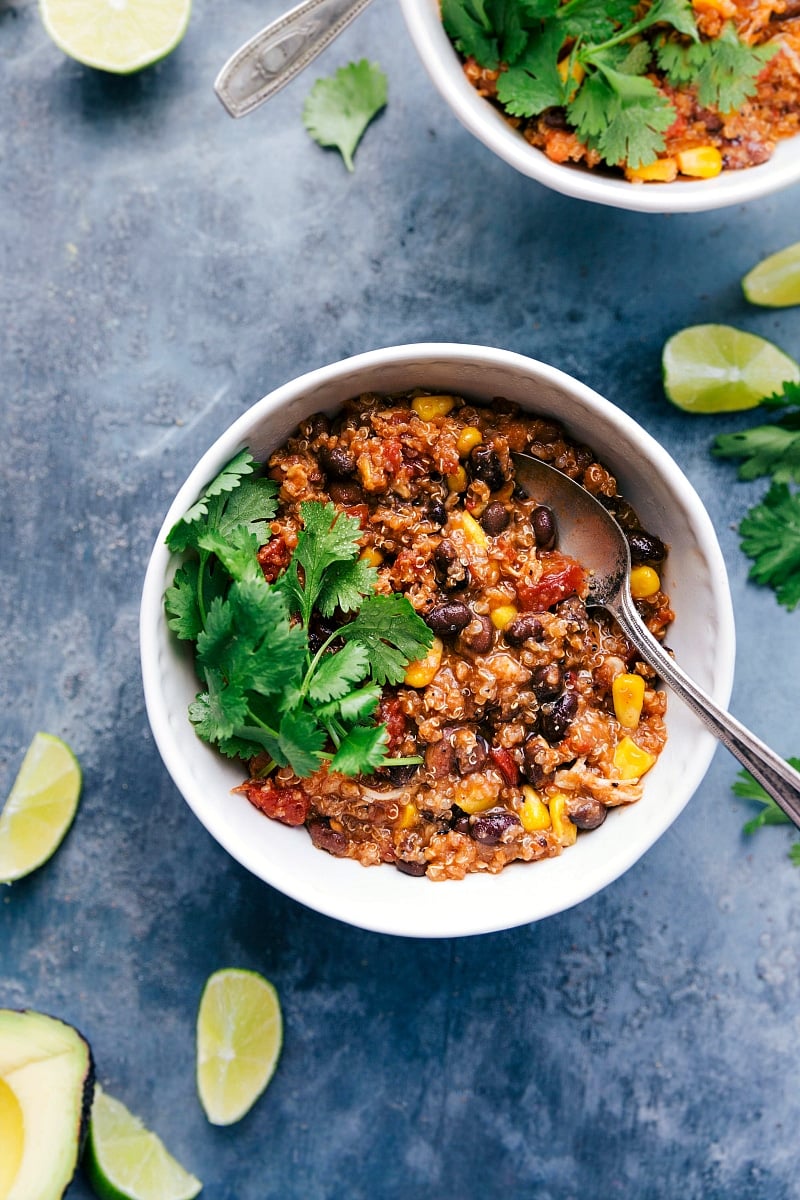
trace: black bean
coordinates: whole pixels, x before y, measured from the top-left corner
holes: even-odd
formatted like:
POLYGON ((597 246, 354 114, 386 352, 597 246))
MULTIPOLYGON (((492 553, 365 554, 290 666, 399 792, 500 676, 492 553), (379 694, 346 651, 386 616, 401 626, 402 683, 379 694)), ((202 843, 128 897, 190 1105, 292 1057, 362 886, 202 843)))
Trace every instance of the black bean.
POLYGON ((561 692, 563 685, 563 670, 555 663, 537 667, 533 670, 530 683, 531 688, 537 698, 540 702, 553 699, 561 692))
POLYGON ((661 540, 657 537, 641 530, 626 530, 625 534, 630 549, 631 559, 634 565, 645 563, 659 563, 663 561, 666 555, 666 548, 661 540))
POLYGON ((327 474, 334 479, 344 479, 353 473, 356 465, 354 455, 343 446, 336 446, 321 452, 320 457, 323 466, 327 474))
POLYGON ((469 581, 469 570, 467 564, 460 560, 456 547, 449 539, 443 538, 434 551, 433 558, 437 577, 442 587, 448 590, 455 590, 465 586, 469 581))
POLYGON ((550 550, 555 546, 557 533, 555 517, 551 509, 544 505, 538 505, 531 514, 531 522, 537 547, 543 550, 550 550))
POLYGON ((566 691, 554 701, 542 706, 539 719, 539 727, 543 736, 552 746, 563 740, 578 710, 578 696, 573 692, 566 691))
POLYGON ((496 536, 505 530, 509 523, 509 514, 503 504, 499 501, 492 501, 485 509, 480 519, 480 523, 485 532, 491 536, 496 536))
POLYGON ((520 822, 516 814, 506 810, 499 810, 486 812, 476 817, 470 824, 470 834, 473 839, 484 844, 491 845, 499 843, 506 831, 515 826, 519 826, 520 822))
POLYGON ((469 815, 457 805, 453 805, 451 812, 450 827, 456 832, 469 835, 470 829, 469 815))
POLYGON ((586 797, 574 804, 569 806, 569 816, 573 823, 580 829, 591 830, 600 826, 606 818, 608 811, 607 807, 596 797, 586 797))
POLYGON ((362 502, 364 498, 361 487, 356 482, 338 481, 333 481, 329 487, 329 492, 332 500, 344 506, 350 506, 358 504, 362 502))
POLYGON ((472 613, 467 605, 459 601, 447 601, 434 606, 424 615, 424 619, 429 628, 438 635, 443 636, 456 634, 469 625, 472 619, 472 613))
POLYGON ((330 421, 326 414, 322 413, 316 413, 309 418, 307 429, 308 440, 312 440, 330 431, 330 421))
POLYGON ((454 742, 457 763, 460 775, 469 775, 481 769, 486 763, 489 753, 489 745, 486 739, 479 733, 465 728, 456 732, 454 742))
POLYGON ((413 861, 409 861, 401 859, 395 859, 395 868, 402 873, 412 877, 421 877, 425 875, 427 871, 427 864, 413 861))
POLYGON ((538 617, 531 613, 524 613, 514 619, 504 628, 503 632, 505 639, 511 646, 520 647, 529 639, 536 640, 540 639, 543 632, 543 626, 538 617))
POLYGON ((502 487, 505 481, 499 456, 492 446, 484 444, 478 444, 471 452, 468 460, 472 478, 482 481, 493 491, 502 487))
POLYGON ((388 775, 394 785, 402 785, 411 781, 415 775, 418 769, 418 764, 404 764, 402 765, 395 765, 388 767, 388 775))
POLYGON ((444 504, 439 498, 434 498, 429 500, 425 507, 424 512, 426 520, 437 527, 441 527, 446 523, 447 515, 446 509, 444 504))
POLYGON ((326 820, 313 820, 308 823, 307 827, 312 841, 315 846, 328 852, 335 856, 342 856, 346 854, 347 846, 347 839, 343 832, 332 829, 326 820))
POLYGON ((493 634, 494 628, 488 614, 472 614, 472 621, 460 632, 458 640, 459 648, 465 647, 479 654, 485 654, 490 650, 493 642, 493 634))
POLYGON ((456 765, 456 751, 451 739, 453 730, 444 729, 442 733, 442 737, 438 742, 430 743, 427 747, 425 754, 425 769, 437 778, 443 778, 453 773, 456 765))

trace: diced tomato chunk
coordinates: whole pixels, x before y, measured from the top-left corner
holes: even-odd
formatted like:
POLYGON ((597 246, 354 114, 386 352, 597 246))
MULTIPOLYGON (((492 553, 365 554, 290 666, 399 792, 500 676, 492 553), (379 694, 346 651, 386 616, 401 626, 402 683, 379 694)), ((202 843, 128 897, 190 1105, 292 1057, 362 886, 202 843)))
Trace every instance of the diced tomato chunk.
POLYGON ((379 703, 377 713, 377 723, 386 725, 388 737, 388 749, 391 751, 395 749, 405 736, 407 721, 399 700, 395 694, 384 692, 379 703))
POLYGON ((500 747, 495 747, 490 750, 490 757, 500 772, 508 786, 517 786, 519 779, 519 774, 517 764, 511 752, 507 749, 500 747))
POLYGON ((575 560, 557 552, 542 556, 541 564, 544 570, 541 576, 535 583, 522 578, 517 582, 517 596, 522 608, 528 611, 545 611, 561 601, 580 592, 585 583, 586 573, 583 567, 575 560))
POLYGON ((282 787, 276 786, 271 780, 259 781, 250 780, 242 788, 251 804, 271 818, 290 826, 299 826, 305 824, 310 806, 310 800, 302 788, 294 786, 282 787))
POLYGON ((291 551, 282 536, 275 536, 265 545, 260 548, 257 555, 258 561, 267 582, 274 582, 287 567, 291 556, 291 551))

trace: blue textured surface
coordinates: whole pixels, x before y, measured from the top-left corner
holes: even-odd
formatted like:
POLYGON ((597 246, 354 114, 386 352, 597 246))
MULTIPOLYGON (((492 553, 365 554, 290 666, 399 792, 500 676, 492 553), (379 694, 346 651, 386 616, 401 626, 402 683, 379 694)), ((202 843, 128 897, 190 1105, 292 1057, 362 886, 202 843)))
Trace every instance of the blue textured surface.
MULTIPOLYGON (((560 198, 512 172, 464 133, 422 72, 395 5, 379 0, 309 72, 246 121, 231 122, 210 89, 224 57, 282 7, 276 0, 199 1, 183 45, 163 64, 128 80, 102 76, 65 59, 45 38, 34 3, 1 3, 0 52, 6 100, 0 138, 3 264, 0 303, 3 391, 1 545, 0 796, 37 728, 66 737, 86 769, 83 803, 67 842, 45 868, 0 894, 0 1006, 33 1006, 77 1023, 93 1044, 100 1081, 162 1135, 170 1150, 203 1179, 209 1200, 393 1200, 415 1194, 442 1197, 783 1199, 798 1196, 800 875, 786 857, 793 833, 785 828, 742 837, 748 806, 730 794, 737 766, 720 750, 700 791, 668 834, 623 878, 583 906, 528 928, 462 941, 408 941, 359 932, 303 909, 246 874, 209 838, 177 794, 158 758, 145 718, 137 654, 137 606, 147 556, 171 497, 198 457, 235 416, 275 385, 332 359, 376 346, 416 340, 477 341, 525 352, 573 373, 635 415, 676 457, 708 504, 729 565, 740 642, 732 709, 785 755, 800 754, 800 618, 751 585, 733 526, 764 486, 735 484, 733 467, 709 457, 714 419, 689 419, 667 405, 660 387, 660 346, 678 327, 704 320, 738 323, 800 355, 800 309, 774 312, 747 307, 737 281, 757 259, 800 237, 797 188, 741 209, 671 218, 626 214, 560 198), (286 1012, 285 1050, 269 1091, 240 1125, 219 1131, 207 1125, 194 1092, 194 1015, 206 975, 226 964, 257 968, 276 983, 286 1012), (360 145, 354 176, 306 136, 299 115, 312 79, 366 55, 389 74, 390 104, 360 145)), ((86 1200, 89 1186, 78 1176, 68 1195, 86 1200)))

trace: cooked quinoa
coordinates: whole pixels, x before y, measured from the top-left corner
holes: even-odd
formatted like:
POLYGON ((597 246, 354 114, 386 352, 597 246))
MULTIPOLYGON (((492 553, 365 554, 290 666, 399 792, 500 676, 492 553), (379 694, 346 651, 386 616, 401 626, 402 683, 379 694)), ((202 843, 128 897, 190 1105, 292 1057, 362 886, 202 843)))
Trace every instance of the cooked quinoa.
MULTIPOLYGON (((328 501, 361 522, 363 552, 378 569, 378 592, 404 594, 436 635, 426 659, 409 665, 403 685, 384 688, 377 719, 387 725, 390 756, 417 758, 417 765, 384 767, 369 777, 346 778, 323 769, 302 780, 285 767, 263 777, 264 759, 255 758, 241 791, 267 816, 307 829, 316 847, 367 866, 385 864, 434 880, 459 879, 474 871, 496 873, 512 861, 552 857, 603 822, 610 807, 634 803, 643 794, 642 776, 666 744, 665 700, 652 671, 607 615, 584 606, 588 580, 583 566, 559 550, 554 515, 515 489, 512 450, 534 454, 576 478, 616 515, 628 535, 633 560, 652 582, 636 605, 653 634, 661 639, 673 616, 658 575, 666 550, 659 539, 642 528, 609 471, 551 420, 529 415, 500 399, 482 407, 458 397, 412 393, 399 396, 363 395, 349 402, 335 419, 315 414, 269 460, 269 474, 280 484, 278 512, 258 559, 271 582, 285 569, 298 538, 301 502, 328 501), (625 695, 633 690, 633 714, 624 711, 625 695)), ((318 619, 319 645, 337 627, 318 619)))
MULTIPOLYGON (((621 163, 621 168, 631 181, 669 182, 683 174, 707 178, 723 169, 741 169, 767 162, 779 142, 800 133, 800 0, 692 0, 698 32, 705 40, 719 37, 725 26, 732 26, 743 43, 749 46, 775 46, 776 51, 757 76, 754 94, 736 110, 723 112, 700 104, 695 85, 673 86, 655 69, 647 76, 675 109, 675 119, 664 135, 665 144, 655 163, 634 170, 621 163)), ((597 151, 584 144, 570 125, 565 108, 551 107, 530 118, 505 116, 530 144, 542 150, 552 161, 609 169, 597 151)), ((490 69, 480 66, 473 56, 464 60, 464 74, 477 91, 491 102, 497 103, 497 82, 504 68, 490 69)))

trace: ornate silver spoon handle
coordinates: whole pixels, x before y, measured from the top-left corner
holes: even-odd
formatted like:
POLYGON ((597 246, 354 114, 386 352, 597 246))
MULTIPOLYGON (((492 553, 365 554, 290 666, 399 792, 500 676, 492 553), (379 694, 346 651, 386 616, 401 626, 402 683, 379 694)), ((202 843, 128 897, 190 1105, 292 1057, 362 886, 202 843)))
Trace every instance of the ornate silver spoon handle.
POLYGON ((305 0, 258 33, 233 54, 223 67, 214 84, 216 94, 230 115, 237 118, 248 114, 286 85, 337 37, 367 6, 372 0, 305 0))
POLYGON ((642 622, 628 593, 622 592, 606 605, 612 611, 624 633, 670 686, 711 730, 720 741, 756 779, 795 825, 800 827, 800 774, 728 712, 720 708, 679 666, 667 653, 642 622))

